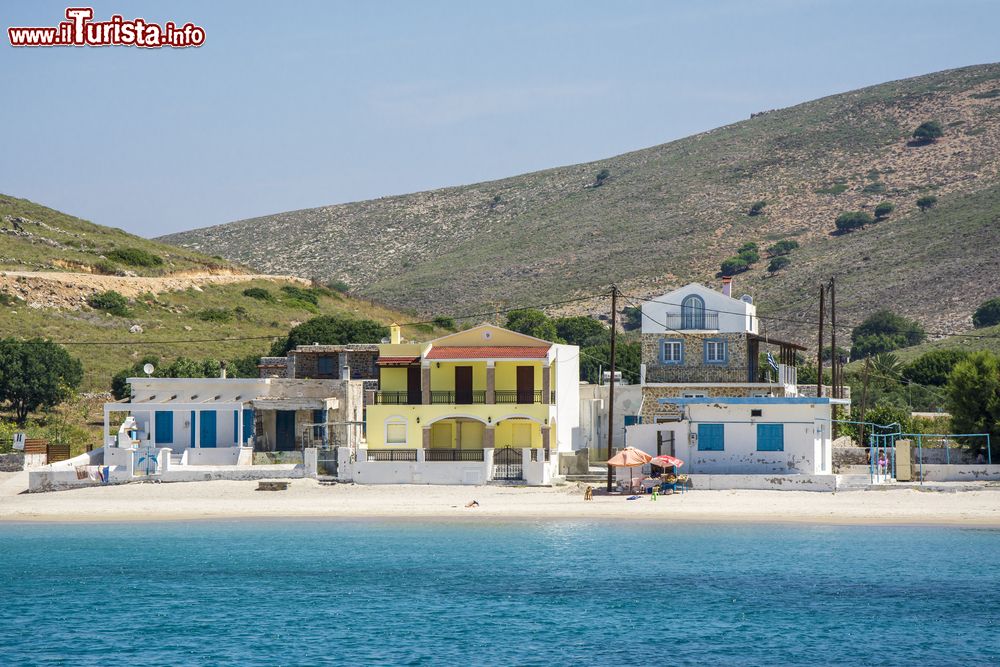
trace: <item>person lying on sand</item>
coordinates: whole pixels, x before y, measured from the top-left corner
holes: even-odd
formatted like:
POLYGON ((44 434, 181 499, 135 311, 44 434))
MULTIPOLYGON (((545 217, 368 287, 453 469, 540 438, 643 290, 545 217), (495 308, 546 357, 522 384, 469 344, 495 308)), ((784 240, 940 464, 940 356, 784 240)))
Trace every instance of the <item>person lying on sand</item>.
POLYGON ((467 508, 475 508, 479 507, 479 503, 475 500, 471 501, 464 506, 467 508))

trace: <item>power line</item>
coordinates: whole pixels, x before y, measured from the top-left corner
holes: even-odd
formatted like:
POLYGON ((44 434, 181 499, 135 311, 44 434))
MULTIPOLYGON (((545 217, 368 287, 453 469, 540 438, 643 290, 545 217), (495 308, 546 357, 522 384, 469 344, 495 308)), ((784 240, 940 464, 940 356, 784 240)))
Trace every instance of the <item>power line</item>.
MULTIPOLYGON (((488 311, 463 315, 448 316, 448 319, 457 320, 462 320, 489 316, 497 314, 504 314, 518 310, 531 309, 542 310, 549 307, 583 301, 587 301, 599 298, 607 298, 607 294, 593 294, 590 295, 535 305, 525 305, 501 309, 495 309, 488 311)), ((433 324, 441 317, 423 321, 408 322, 400 324, 400 326, 411 326, 427 324, 433 324)))

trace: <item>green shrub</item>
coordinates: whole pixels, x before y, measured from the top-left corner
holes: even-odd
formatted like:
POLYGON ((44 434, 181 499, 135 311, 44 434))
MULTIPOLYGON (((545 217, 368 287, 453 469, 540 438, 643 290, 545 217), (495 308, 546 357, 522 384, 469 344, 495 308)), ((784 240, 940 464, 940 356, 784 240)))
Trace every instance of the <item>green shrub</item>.
POLYGON ((272 302, 276 301, 275 296, 267 289, 259 287, 252 287, 243 290, 242 294, 247 297, 267 302, 272 302))
POLYGON ((598 187, 604 184, 610 176, 610 171, 607 169, 602 169, 595 175, 595 180, 593 184, 594 187, 598 187))
POLYGON ((870 214, 860 211, 842 213, 835 221, 836 227, 838 231, 843 232, 851 231, 865 226, 874 223, 874 220, 870 214))
POLYGON ((917 199, 916 204, 921 211, 925 212, 929 209, 934 207, 937 202, 937 197, 933 195, 928 195, 917 199))
POLYGON ((882 182, 877 182, 866 185, 862 190, 862 194, 880 194, 886 192, 886 187, 882 182))
POLYGON ((943 136, 943 130, 941 124, 935 120, 924 122, 915 129, 912 135, 916 141, 924 143, 930 143, 943 136))
POLYGON ((87 298, 87 302, 90 307, 107 312, 113 315, 124 317, 129 315, 128 304, 128 300, 124 296, 117 292, 112 290, 94 294, 87 298))
POLYGON ((344 281, 341 280, 329 281, 326 286, 331 290, 340 293, 345 294, 350 291, 350 285, 344 281))
POLYGON ((451 331, 456 331, 456 324, 454 319, 450 317, 438 316, 433 319, 434 326, 451 331))
POLYGON ((420 323, 412 325, 414 329, 422 333, 431 334, 435 331, 433 325, 424 323, 420 323))
POLYGON ((752 204, 749 209, 748 215, 752 216, 756 216, 762 213, 767 204, 766 200, 761 200, 752 204))
POLYGON ((119 267, 110 261, 103 260, 99 260, 92 265, 92 270, 97 273, 103 275, 117 275, 119 272, 119 267))
POLYGON ((981 328, 1000 324, 1000 298, 993 298, 981 304, 977 309, 973 315, 973 323, 975 328, 981 328))
POLYGON ((882 202, 875 207, 874 212, 876 220, 882 219, 888 216, 894 209, 894 205, 890 202, 882 202))
POLYGON ((847 183, 842 182, 835 182, 834 184, 822 187, 814 191, 817 194, 822 194, 839 195, 848 189, 847 183))
POLYGON ((209 308, 197 312, 195 316, 202 321, 211 322, 228 322, 232 320, 233 316, 233 312, 227 309, 209 308))
POLYGON ((749 269, 749 264, 743 257, 731 257, 721 263, 720 269, 723 276, 732 276, 749 269))
POLYGON ((298 301, 310 303, 314 306, 318 305, 318 295, 316 290, 311 288, 304 288, 292 285, 286 285, 281 288, 282 292, 291 299, 298 301))
POLYGON ((943 386, 947 381, 949 375, 956 364, 969 356, 969 352, 961 350, 947 349, 929 351, 922 355, 905 366, 902 372, 902 377, 908 381, 923 385, 943 386))
POLYGON ((867 318, 858 326, 853 329, 851 335, 852 344, 851 355, 852 360, 919 344, 926 338, 926 333, 917 322, 895 314, 888 310, 879 310, 867 318))
POLYGON ((771 260, 768 266, 768 272, 774 273, 790 265, 791 261, 789 257, 785 256, 778 256, 771 259, 771 260))
POLYGON ((122 264, 135 267, 155 267, 163 264, 163 259, 158 256, 144 250, 137 248, 119 248, 106 253, 106 257, 110 260, 116 261, 122 264))
POLYGON ((6 291, 0 291, 0 305, 5 306, 11 306, 16 303, 16 299, 6 291))
POLYGON ((791 240, 781 240, 771 246, 766 250, 771 257, 786 255, 799 247, 798 242, 791 240))
POLYGON ((346 315, 326 315, 311 319, 291 329, 287 337, 276 342, 271 349, 271 356, 284 356, 289 350, 301 345, 316 343, 327 345, 339 345, 357 343, 377 343, 389 334, 388 328, 375 321, 357 318, 346 315))

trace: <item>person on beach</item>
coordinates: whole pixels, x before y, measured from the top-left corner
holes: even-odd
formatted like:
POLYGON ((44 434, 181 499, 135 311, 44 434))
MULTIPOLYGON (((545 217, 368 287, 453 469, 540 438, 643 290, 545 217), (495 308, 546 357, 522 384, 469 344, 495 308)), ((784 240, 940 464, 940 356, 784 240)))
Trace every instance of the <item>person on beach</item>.
POLYGON ((878 460, 878 470, 881 475, 887 475, 887 460, 885 452, 880 452, 878 460))

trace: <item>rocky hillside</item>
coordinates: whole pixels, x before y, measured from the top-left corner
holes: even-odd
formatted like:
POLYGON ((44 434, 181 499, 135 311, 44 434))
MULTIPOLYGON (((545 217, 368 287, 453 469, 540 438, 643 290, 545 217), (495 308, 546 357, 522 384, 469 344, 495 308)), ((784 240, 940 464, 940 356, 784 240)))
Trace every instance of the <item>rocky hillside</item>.
MULTIPOLYGON (((448 314, 492 303, 529 304, 604 290, 613 280, 632 294, 653 295, 690 280, 713 283, 721 261, 752 240, 764 247, 782 238, 798 241, 789 266, 770 277, 764 257, 737 278, 737 290, 755 294, 764 311, 805 318, 815 307, 815 284, 833 275, 842 282, 838 295, 842 322, 856 321, 883 305, 918 317, 930 330, 968 328, 975 305, 997 292, 1000 251, 1000 65, 981 65, 888 83, 756 115, 751 119, 673 142, 603 160, 472 185, 273 215, 168 236, 161 239, 193 250, 207 250, 265 270, 344 280, 358 293, 431 313, 448 314), (871 213, 882 201, 894 204, 894 212, 877 224, 842 235, 833 234, 838 214, 859 210, 871 213), (944 136, 930 144, 911 142, 912 130, 930 119, 940 122, 944 136), (917 199, 936 195, 938 204, 924 213, 916 208, 917 199), (747 215, 751 204, 766 201, 761 215, 747 215)), ((774 332, 811 336, 812 325, 772 321, 774 332)), ((596 301, 584 307, 606 309, 606 304, 596 301)))

